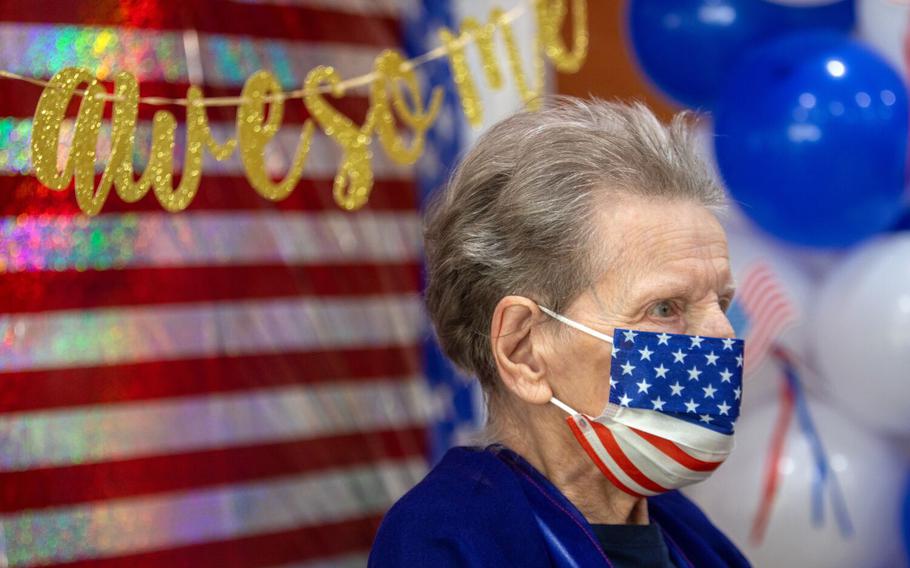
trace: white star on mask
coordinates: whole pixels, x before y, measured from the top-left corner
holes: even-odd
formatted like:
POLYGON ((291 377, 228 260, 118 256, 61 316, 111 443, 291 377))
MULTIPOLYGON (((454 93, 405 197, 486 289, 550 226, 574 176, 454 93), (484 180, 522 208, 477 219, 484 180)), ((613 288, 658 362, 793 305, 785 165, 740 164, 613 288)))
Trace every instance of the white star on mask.
POLYGON ((698 381, 699 377, 702 373, 702 371, 698 370, 697 367, 693 366, 693 368, 686 371, 689 373, 689 380, 693 380, 698 381))
POLYGON ((621 367, 623 371, 622 375, 631 375, 633 370, 636 368, 627 361, 625 364, 621 365, 621 367))
POLYGON ((721 415, 728 415, 729 411, 732 407, 729 405, 724 401, 718 406, 719 411, 721 415))
POLYGON ((623 332, 624 335, 626 340, 632 343, 634 343, 634 339, 637 335, 637 333, 631 330, 630 330, 623 332))
POLYGON ((708 386, 703 388, 705 398, 714 398, 714 394, 718 390, 711 385, 708 386))
POLYGON ((700 336, 690 337, 691 342, 690 349, 698 347, 699 348, 701 348, 701 344, 703 340, 700 336))
POLYGON ((655 367, 654 370, 656 374, 656 378, 666 378, 666 373, 670 370, 666 368, 661 364, 659 367, 655 367))
POLYGON ((684 363, 685 358, 686 356, 687 355, 680 350, 676 350, 678 351, 671 354, 674 356, 674 363, 684 363))
POLYGON ((722 382, 732 382, 731 379, 733 373, 729 372, 727 368, 725 368, 723 372, 720 373, 721 379, 722 377, 722 382))
POLYGON ((666 402, 661 399, 659 395, 656 399, 651 400, 651 402, 653 406, 653 410, 663 410, 663 407, 665 403, 666 402))
POLYGON ((647 346, 644 347, 646 348, 639 350, 641 360, 646 360, 650 361, 650 357, 654 352, 650 350, 649 350, 647 346))
POLYGON ((700 405, 693 400, 695 399, 690 398, 690 401, 684 403, 686 407, 687 412, 690 412, 695 413, 697 408, 700 405))
POLYGON ((641 393, 643 392, 647 394, 649 389, 652 385, 648 383, 647 383, 646 379, 641 379, 643 380, 636 384, 639 388, 638 392, 641 393))
POLYGON ((681 396, 681 393, 684 388, 682 385, 680 385, 678 381, 673 385, 669 385, 672 391, 671 396, 678 395, 676 396, 681 396))
POLYGON ((707 365, 716 365, 716 362, 719 357, 712 351, 709 355, 705 355, 707 360, 707 365))

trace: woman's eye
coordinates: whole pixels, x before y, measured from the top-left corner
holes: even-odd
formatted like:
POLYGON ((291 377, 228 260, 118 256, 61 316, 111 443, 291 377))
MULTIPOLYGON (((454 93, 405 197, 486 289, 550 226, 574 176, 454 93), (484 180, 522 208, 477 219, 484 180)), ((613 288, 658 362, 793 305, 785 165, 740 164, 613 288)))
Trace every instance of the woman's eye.
POLYGON ((671 302, 667 301, 663 301, 654 305, 651 309, 651 315, 656 317, 663 318, 668 318, 674 316, 674 307, 671 302))

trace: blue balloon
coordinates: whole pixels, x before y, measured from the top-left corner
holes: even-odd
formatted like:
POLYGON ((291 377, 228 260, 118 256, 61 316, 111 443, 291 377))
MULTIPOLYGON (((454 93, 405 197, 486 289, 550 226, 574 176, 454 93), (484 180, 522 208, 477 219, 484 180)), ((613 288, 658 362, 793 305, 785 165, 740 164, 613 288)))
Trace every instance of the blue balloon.
MULTIPOLYGON (((776 2, 772 4, 772 10, 777 10, 782 26, 787 32, 791 32, 815 29, 825 29, 846 32, 852 31, 855 24, 855 6, 853 0, 840 0, 824 4, 820 4, 809 6, 802 6, 786 5, 776 2)), ((770 0, 757 0, 768 4, 770 0)))
POLYGON ((901 521, 904 549, 906 554, 906 558, 910 560, 910 476, 908 476, 905 493, 902 506, 901 521))
POLYGON ((840 0, 831 4, 814 7, 793 7, 760 0, 631 0, 628 9, 629 34, 636 58, 648 77, 657 87, 676 101, 693 108, 711 108, 726 80, 728 73, 737 59, 751 46, 766 39, 802 29, 828 28, 846 31, 852 28, 854 17, 852 0, 840 0))
POLYGON ((893 228, 894 232, 906 231, 910 231, 910 207, 907 207, 904 212, 893 228))
POLYGON ((823 248, 847 247, 873 234, 893 227, 902 209, 908 141, 908 105, 906 89, 900 77, 879 55, 857 42, 833 33, 814 32, 779 38, 750 52, 738 63, 717 103, 715 114, 715 150, 719 169, 732 197, 740 203, 744 212, 769 233, 794 243, 823 248))

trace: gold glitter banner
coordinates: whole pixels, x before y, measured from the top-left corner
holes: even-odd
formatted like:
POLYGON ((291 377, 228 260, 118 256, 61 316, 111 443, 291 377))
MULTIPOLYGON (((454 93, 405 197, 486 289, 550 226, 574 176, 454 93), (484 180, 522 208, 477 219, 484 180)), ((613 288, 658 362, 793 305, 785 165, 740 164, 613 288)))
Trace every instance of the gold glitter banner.
POLYGON ((151 190, 164 209, 173 213, 185 209, 195 197, 202 177, 203 151, 208 151, 217 161, 228 159, 238 148, 245 174, 256 193, 270 200, 283 200, 293 191, 302 176, 316 125, 344 150, 333 184, 334 201, 345 210, 355 210, 367 203, 373 184, 371 145, 375 134, 386 154, 397 164, 412 165, 423 152, 426 133, 438 116, 443 94, 441 87, 434 87, 426 104, 422 98, 414 68, 434 59, 448 57, 465 115, 472 126, 482 123, 482 104, 466 61, 465 47, 476 42, 487 81, 494 90, 503 87, 502 72, 496 58, 494 41, 498 31, 506 49, 508 65, 521 98, 533 105, 544 84, 544 57, 562 72, 577 72, 586 57, 588 42, 586 0, 571 0, 572 48, 567 47, 560 32, 569 13, 568 0, 531 0, 537 22, 533 79, 526 78, 511 24, 525 9, 523 5, 507 13, 498 8, 491 11, 485 24, 466 18, 457 34, 445 27, 438 32, 442 46, 409 61, 399 51, 385 50, 375 59, 372 73, 344 81, 332 67, 320 66, 309 72, 300 90, 283 92, 274 74, 260 69, 246 80, 240 97, 204 98, 199 87, 190 86, 184 99, 141 98, 136 77, 126 71, 115 75, 114 92, 109 94, 90 71, 80 68, 63 68, 48 83, 2 71, 0 75, 45 86, 36 108, 31 144, 32 162, 36 178, 50 189, 64 190, 74 177, 77 205, 88 215, 98 215, 113 188, 124 202, 136 202, 151 190), (176 119, 172 113, 163 109, 154 113, 150 157, 144 170, 136 181, 132 160, 139 104, 186 106, 186 141, 182 175, 175 189, 173 182, 176 119), (301 99, 312 118, 304 122, 291 165, 283 179, 275 183, 267 173, 264 148, 281 127, 285 100, 301 99), (331 100, 357 87, 368 87, 370 105, 363 124, 357 125, 333 106, 331 100), (235 137, 220 143, 213 138, 205 109, 209 106, 237 106, 235 137), (75 96, 81 97, 71 147, 62 170, 57 167, 60 133, 67 107, 75 96), (99 181, 95 187, 96 147, 107 103, 112 103, 110 154, 99 181), (410 144, 395 124, 401 124, 411 131, 410 144))

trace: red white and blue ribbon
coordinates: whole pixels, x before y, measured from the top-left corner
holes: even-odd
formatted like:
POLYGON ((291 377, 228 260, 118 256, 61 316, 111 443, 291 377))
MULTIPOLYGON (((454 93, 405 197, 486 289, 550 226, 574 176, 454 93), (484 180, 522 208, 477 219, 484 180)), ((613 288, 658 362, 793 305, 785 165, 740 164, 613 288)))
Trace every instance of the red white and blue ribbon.
POLYGON ((854 529, 836 473, 832 468, 820 434, 813 420, 806 396, 792 354, 777 345, 771 353, 783 368, 780 399, 780 411, 771 440, 766 463, 762 497, 752 527, 750 538, 754 545, 760 545, 763 541, 780 483, 780 466, 788 433, 794 416, 809 445, 815 469, 811 496, 812 524, 819 528, 825 524, 826 490, 830 496, 834 517, 842 536, 847 537, 853 535, 854 529))

